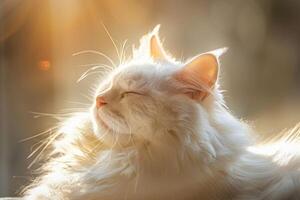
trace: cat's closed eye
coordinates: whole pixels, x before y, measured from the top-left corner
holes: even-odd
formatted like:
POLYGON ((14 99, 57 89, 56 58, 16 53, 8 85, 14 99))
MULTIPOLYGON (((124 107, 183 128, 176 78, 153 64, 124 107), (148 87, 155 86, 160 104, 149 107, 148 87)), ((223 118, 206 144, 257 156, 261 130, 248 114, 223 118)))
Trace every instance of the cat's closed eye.
POLYGON ((125 98, 127 95, 144 95, 142 93, 134 91, 125 91, 127 92, 123 92, 121 95, 121 99, 125 98))

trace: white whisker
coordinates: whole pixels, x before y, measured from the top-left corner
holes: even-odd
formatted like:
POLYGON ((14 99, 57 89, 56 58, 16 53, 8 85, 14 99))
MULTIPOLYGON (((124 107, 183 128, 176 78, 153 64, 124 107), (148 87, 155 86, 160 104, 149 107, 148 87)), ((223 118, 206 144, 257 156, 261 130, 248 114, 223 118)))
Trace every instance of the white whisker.
MULTIPOLYGON (((45 142, 44 142, 37 148, 40 149, 44 144, 44 146, 34 159, 29 165, 28 168, 31 168, 41 157, 43 153, 56 138, 61 134, 60 132, 56 132, 53 136, 49 136, 49 140, 47 141, 46 139, 45 142)), ((36 151, 37 153, 37 150, 32 154, 30 155, 33 155, 36 151)), ((52 131, 51 132, 52 134, 52 131)))
POLYGON ((117 66, 110 57, 103 53, 93 50, 82 50, 84 51, 80 51, 72 54, 72 56, 77 56, 83 54, 90 53, 100 55, 107 59, 114 67, 118 67, 117 66))
POLYGON ((83 74, 76 82, 78 83, 83 80, 87 77, 94 74, 102 74, 100 75, 104 76, 102 75, 106 73, 102 71, 97 71, 95 72, 91 72, 87 74, 83 74))
POLYGON ((80 93, 80 95, 84 97, 90 101, 93 102, 94 100, 95 99, 91 96, 85 95, 87 94, 80 93))
POLYGON ((18 142, 24 142, 35 138, 46 134, 52 131, 53 130, 57 129, 59 126, 55 126, 53 127, 48 129, 32 136, 24 139, 22 139, 18 142))
POLYGON ((92 74, 90 72, 95 70, 97 69, 101 69, 101 68, 105 70, 101 71, 98 71, 94 73, 99 73, 108 72, 114 69, 110 66, 105 64, 101 64, 101 65, 94 66, 85 71, 76 82, 78 83, 79 82, 84 79, 88 76, 92 74))
POLYGON ((74 101, 69 101, 69 100, 65 102, 70 103, 86 106, 90 106, 92 104, 80 102, 74 101))
POLYGON ((120 64, 119 62, 120 65, 121 63, 121 59, 119 51, 116 44, 113 39, 111 35, 103 22, 102 21, 102 25, 104 29, 111 41, 116 51, 117 55, 119 59, 120 64))
POLYGON ((120 54, 121 58, 120 65, 124 64, 123 63, 126 59, 126 47, 127 41, 126 39, 123 43, 122 47, 121 48, 121 56, 120 54))

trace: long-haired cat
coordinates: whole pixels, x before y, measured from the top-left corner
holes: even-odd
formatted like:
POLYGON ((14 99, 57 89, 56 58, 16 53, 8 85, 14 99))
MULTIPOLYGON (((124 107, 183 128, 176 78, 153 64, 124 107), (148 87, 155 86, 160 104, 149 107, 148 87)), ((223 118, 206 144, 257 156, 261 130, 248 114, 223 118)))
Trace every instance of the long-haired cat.
POLYGON ((220 49, 198 55, 185 62, 175 61, 163 48, 158 36, 158 27, 143 37, 139 48, 134 50, 132 58, 111 71, 104 81, 100 83, 89 112, 79 114, 65 121, 58 132, 59 134, 52 144, 52 149, 42 167, 42 174, 26 190, 24 199, 31 200, 164 200, 217 200, 221 199, 258 200, 300 199, 300 136, 299 125, 277 139, 259 146, 254 145, 250 128, 231 114, 226 107, 218 83, 219 70, 220 65, 219 58, 227 49, 220 49), (268 148, 274 151, 263 151, 268 148))

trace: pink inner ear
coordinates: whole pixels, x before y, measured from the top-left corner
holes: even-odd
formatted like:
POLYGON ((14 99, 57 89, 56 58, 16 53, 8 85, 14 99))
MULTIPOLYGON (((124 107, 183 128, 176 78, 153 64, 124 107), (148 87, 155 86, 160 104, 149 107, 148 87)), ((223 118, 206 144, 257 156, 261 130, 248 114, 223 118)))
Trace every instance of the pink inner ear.
POLYGON ((193 92, 184 92, 186 95, 193 99, 203 99, 208 94, 207 91, 213 87, 217 79, 218 73, 218 61, 216 57, 212 54, 203 54, 201 55, 196 57, 189 62, 175 75, 175 79, 187 85, 187 88, 189 88, 193 90, 193 92))
POLYGON ((201 85, 204 87, 208 87, 208 88, 212 87, 215 83, 217 79, 218 73, 218 61, 216 57, 212 54, 205 54, 198 56, 191 61, 183 67, 181 71, 177 74, 177 78, 182 81, 192 84, 201 85))
POLYGON ((157 35, 152 35, 150 39, 150 54, 152 58, 157 59, 165 60, 167 59, 163 48, 157 35))
POLYGON ((199 80, 198 81, 203 83, 207 85, 205 86, 212 87, 215 83, 217 78, 218 72, 218 62, 215 56, 211 54, 205 54, 199 56, 194 59, 183 68, 183 73, 186 73, 186 76, 192 76, 199 80))

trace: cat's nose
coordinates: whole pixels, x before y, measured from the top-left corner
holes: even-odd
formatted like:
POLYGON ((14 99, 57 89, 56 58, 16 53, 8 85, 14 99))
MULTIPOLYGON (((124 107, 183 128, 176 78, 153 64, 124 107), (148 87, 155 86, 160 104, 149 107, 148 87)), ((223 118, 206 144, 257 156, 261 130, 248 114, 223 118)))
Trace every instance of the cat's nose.
POLYGON ((107 104, 106 100, 105 100, 104 96, 100 96, 96 97, 96 106, 98 109, 107 104))

